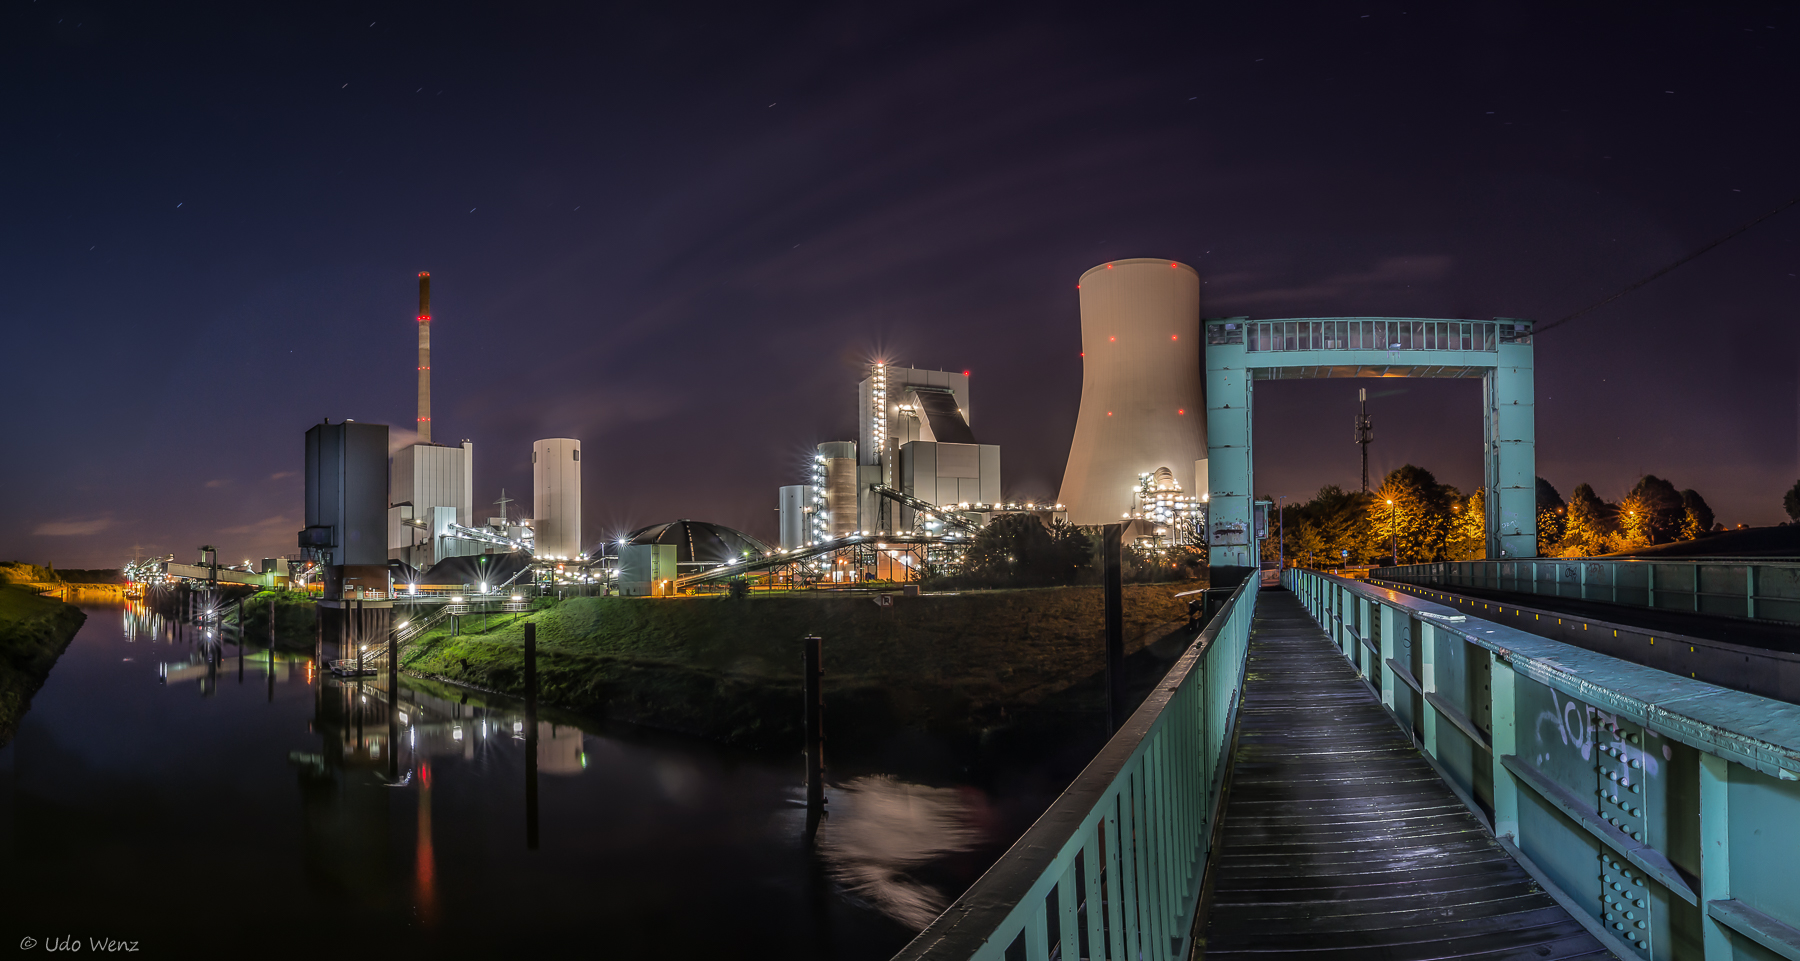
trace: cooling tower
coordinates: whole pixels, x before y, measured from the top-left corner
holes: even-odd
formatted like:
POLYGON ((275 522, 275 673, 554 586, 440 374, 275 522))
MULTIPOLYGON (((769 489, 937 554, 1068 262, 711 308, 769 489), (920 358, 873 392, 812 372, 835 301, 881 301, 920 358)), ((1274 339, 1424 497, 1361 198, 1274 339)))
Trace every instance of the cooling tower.
POLYGON ((1199 280, 1192 267, 1162 259, 1130 259, 1101 264, 1081 275, 1079 289, 1084 364, 1081 406, 1059 497, 1072 523, 1085 525, 1115 523, 1131 508, 1140 475, 1168 467, 1186 489, 1195 482, 1188 472, 1207 456, 1199 322, 1199 280))
POLYGON ((581 484, 580 441, 568 438, 555 438, 536 441, 533 447, 533 522, 536 555, 540 558, 575 558, 581 556, 581 484))

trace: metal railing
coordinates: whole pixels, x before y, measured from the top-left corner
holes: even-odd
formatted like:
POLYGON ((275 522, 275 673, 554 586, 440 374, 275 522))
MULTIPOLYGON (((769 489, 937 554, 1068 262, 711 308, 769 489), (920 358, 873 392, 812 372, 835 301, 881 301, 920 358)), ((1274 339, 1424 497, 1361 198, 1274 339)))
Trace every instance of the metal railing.
POLYGON ((1800 624, 1800 562, 1747 558, 1711 558, 1700 560, 1672 560, 1613 558, 1568 558, 1449 562, 1381 568, 1370 571, 1373 578, 1404 583, 1476 588, 1562 597, 1652 609, 1800 624))
POLYGON ((897 961, 955 961, 1005 958, 1158 961, 1187 957, 1191 930, 1223 791, 1258 586, 1256 578, 1246 578, 1190 648, 1073 783, 993 867, 895 957, 897 961))
POLYGON ((1800 957, 1800 707, 1656 670, 1548 639, 1398 591, 1300 569, 1289 569, 1283 578, 1413 738, 1439 774, 1549 893, 1622 959, 1800 957))
POLYGON ((459 607, 466 611, 467 605, 445 605, 427 616, 410 619, 394 630, 395 641, 399 644, 407 643, 445 619, 451 614, 461 612, 453 609, 459 607))

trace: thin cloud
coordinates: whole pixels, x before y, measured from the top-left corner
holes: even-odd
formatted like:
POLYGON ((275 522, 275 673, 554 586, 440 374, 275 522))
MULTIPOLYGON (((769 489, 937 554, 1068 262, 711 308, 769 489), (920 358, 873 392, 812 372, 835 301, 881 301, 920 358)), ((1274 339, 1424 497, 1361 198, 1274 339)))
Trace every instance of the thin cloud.
POLYGON ((207 488, 221 488, 227 486, 232 482, 228 479, 214 479, 206 482, 204 486, 207 488))
POLYGON ((297 476, 297 471, 280 471, 270 475, 268 480, 278 480, 290 477, 297 476))
POLYGON ((263 533, 290 524, 285 515, 276 515, 255 523, 220 529, 218 533, 233 534, 246 534, 263 533))
POLYGON ((112 526, 112 518, 101 518, 92 520, 80 521, 47 522, 39 525, 32 533, 37 536, 61 537, 66 536, 89 536, 100 532, 112 526))
POLYGON ((1209 278, 1211 290, 1207 298, 1212 305, 1252 306, 1293 303, 1342 301, 1414 286, 1431 286, 1449 275, 1455 259, 1448 255, 1415 255, 1382 258, 1369 270, 1341 272, 1307 284, 1232 291, 1231 287, 1243 287, 1261 282, 1262 276, 1247 273, 1225 274, 1209 278))

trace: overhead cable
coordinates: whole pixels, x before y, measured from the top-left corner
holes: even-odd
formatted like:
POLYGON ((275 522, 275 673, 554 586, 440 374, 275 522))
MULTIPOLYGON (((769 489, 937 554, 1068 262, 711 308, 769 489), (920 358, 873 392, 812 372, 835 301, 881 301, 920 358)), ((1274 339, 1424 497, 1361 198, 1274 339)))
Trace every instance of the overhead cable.
POLYGON ((1800 203, 1800 196, 1796 196, 1761 215, 1737 227, 1647 276, 1599 301, 1550 323, 1537 326, 1533 333, 1541 333, 1586 315, 1656 280, 1760 223, 1793 206, 1800 203))

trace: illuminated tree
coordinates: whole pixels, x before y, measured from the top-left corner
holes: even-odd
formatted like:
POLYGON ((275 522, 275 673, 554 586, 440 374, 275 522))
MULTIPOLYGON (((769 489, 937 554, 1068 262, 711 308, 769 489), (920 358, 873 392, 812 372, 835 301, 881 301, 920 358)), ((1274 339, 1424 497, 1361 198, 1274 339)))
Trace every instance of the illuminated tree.
POLYGON ((1091 567, 1095 545, 1092 538, 1075 526, 1060 524, 1048 527, 1032 514, 1004 514, 976 534, 965 557, 964 573, 972 582, 1009 586, 1030 586, 1073 583, 1091 567))
POLYGON ((1545 479, 1539 476, 1536 480, 1537 525, 1537 539, 1536 543, 1537 557, 1553 556, 1554 546, 1563 539, 1567 522, 1566 506, 1558 491, 1545 479))
POLYGON ((1683 499, 1670 482, 1651 475, 1645 475, 1620 503, 1620 533, 1626 547, 1664 543, 1675 540, 1680 534, 1686 511, 1683 499))
MULTIPOLYGON (((1346 492, 1333 484, 1319 490, 1312 500, 1286 507, 1283 511, 1286 553, 1290 563, 1323 568, 1339 566, 1347 562, 1358 564, 1371 561, 1371 539, 1367 533, 1368 495, 1358 492, 1346 492)), ((1275 560, 1273 549, 1266 549, 1267 560, 1275 560)), ((1385 545, 1380 552, 1385 555, 1385 545)))
POLYGON ((1460 504, 1454 505, 1451 532, 1447 546, 1448 557, 1452 560, 1474 560, 1485 558, 1485 535, 1486 529, 1485 506, 1485 489, 1479 488, 1460 504))
POLYGON ((1681 539, 1692 539, 1703 535, 1711 531, 1714 523, 1714 514, 1701 496, 1694 489, 1684 489, 1680 495, 1683 503, 1684 515, 1680 533, 1681 539))
POLYGON ((1461 500, 1461 494, 1450 486, 1439 484, 1429 470, 1408 464, 1390 473, 1374 496, 1369 515, 1369 528, 1378 552, 1393 552, 1397 541, 1396 563, 1416 563, 1446 559, 1451 525, 1452 505, 1461 500))
POLYGON ((1562 542, 1563 556, 1589 556, 1606 553, 1610 548, 1610 540, 1616 529, 1617 508, 1601 500, 1587 483, 1582 483, 1575 488, 1566 507, 1564 531, 1562 542))

